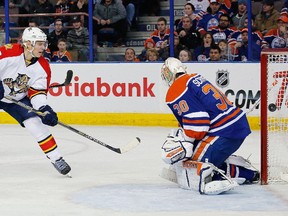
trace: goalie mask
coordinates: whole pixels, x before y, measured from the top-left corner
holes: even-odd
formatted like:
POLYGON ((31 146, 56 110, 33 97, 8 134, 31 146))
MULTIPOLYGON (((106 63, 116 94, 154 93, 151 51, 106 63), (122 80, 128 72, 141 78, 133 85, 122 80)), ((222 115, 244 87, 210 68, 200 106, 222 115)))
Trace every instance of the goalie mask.
MULTIPOLYGON (((31 46, 34 47, 37 41, 45 42, 47 43, 47 37, 45 33, 40 29, 37 27, 29 27, 25 29, 22 36, 22 42, 25 47, 27 47, 27 42, 29 41, 31 42, 31 46)), ((48 43, 46 46, 46 49, 47 47, 48 43)))
POLYGON ((166 59, 164 64, 163 65, 161 69, 161 76, 164 81, 169 85, 167 86, 171 86, 172 84, 175 80, 178 73, 187 73, 187 70, 186 72, 187 67, 183 65, 181 61, 175 58, 171 57, 170 57, 166 59))

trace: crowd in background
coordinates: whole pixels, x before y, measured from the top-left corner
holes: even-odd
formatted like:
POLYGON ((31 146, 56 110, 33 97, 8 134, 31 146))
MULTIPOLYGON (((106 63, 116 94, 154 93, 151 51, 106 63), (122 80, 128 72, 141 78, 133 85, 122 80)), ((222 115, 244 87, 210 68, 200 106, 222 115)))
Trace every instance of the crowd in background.
MULTIPOLYGON (((174 36, 174 56, 182 61, 248 61, 248 27, 247 0, 188 0, 183 6, 183 16, 175 19, 173 32, 174 36)), ((132 47, 128 47, 123 54, 123 61, 163 61, 170 56, 170 32, 168 21, 164 17, 160 17, 160 2, 165 0, 93 0, 93 36, 94 48, 104 46, 104 42, 109 42, 111 47, 125 47, 126 34, 137 27, 137 17, 142 16, 155 16, 156 30, 145 40, 142 52, 137 54, 132 47)), ((10 0, 10 9, 17 8, 20 14, 56 13, 60 16, 48 16, 20 17, 16 25, 20 27, 37 26, 43 29, 48 36, 49 45, 45 57, 50 61, 60 62, 69 61, 89 61, 89 43, 88 16, 69 16, 69 13, 77 13, 81 12, 88 13, 88 0, 10 0)), ((260 51, 267 48, 288 48, 288 0, 283 1, 264 0, 258 1, 261 8, 256 14, 252 14, 251 55, 250 61, 260 61, 260 51), (282 6, 277 8, 277 3, 282 6)), ((5 44, 4 21, 0 18, 0 44, 5 44)), ((20 31, 10 30, 11 42, 17 42, 17 38, 21 37, 20 31)))

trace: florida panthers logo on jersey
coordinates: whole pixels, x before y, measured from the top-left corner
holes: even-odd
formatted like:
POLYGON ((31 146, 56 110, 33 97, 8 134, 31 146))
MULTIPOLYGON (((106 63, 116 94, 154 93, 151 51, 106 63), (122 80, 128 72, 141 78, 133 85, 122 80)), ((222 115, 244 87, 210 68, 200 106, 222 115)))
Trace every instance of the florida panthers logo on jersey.
POLYGON ((28 85, 27 87, 28 81, 31 79, 25 74, 20 74, 18 73, 16 80, 13 80, 13 78, 6 78, 3 80, 4 84, 5 84, 9 87, 10 91, 9 95, 12 96, 14 96, 19 93, 23 93, 28 91, 28 85))

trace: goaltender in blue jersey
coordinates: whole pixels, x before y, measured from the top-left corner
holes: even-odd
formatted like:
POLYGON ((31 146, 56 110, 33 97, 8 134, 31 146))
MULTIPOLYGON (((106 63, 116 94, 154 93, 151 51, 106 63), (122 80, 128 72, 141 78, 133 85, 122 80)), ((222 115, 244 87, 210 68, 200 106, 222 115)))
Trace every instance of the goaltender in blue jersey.
MULTIPOLYGON (((204 166, 206 170, 208 166, 211 173, 219 168, 225 171, 227 178, 234 178, 236 183, 250 183, 259 181, 259 172, 251 167, 250 163, 242 157, 231 155, 239 148, 246 138, 251 132, 245 113, 240 109, 232 104, 227 97, 200 74, 187 74, 186 68, 178 59, 172 58, 168 58, 162 67, 162 78, 166 81, 169 86, 166 97, 166 102, 169 107, 178 121, 181 129, 170 133, 162 148, 162 154, 163 160, 169 164, 175 165, 182 170, 190 166, 197 167, 196 171, 201 181, 201 176, 199 170, 204 166)), ((228 185, 227 182, 232 181, 226 179, 224 188, 220 189, 220 192, 224 192, 234 187, 236 185, 228 185)), ((213 174, 213 179, 218 181, 222 179, 221 175, 213 174)), ((192 185, 186 179, 183 184, 192 185)), ((204 185, 199 191, 205 193, 204 185)), ((217 185, 216 191, 223 186, 221 182, 221 186, 217 185)), ((181 171, 176 174, 180 176, 181 171)), ((188 177, 185 174, 184 179, 188 177)), ((207 194, 211 193, 206 190, 207 194)))

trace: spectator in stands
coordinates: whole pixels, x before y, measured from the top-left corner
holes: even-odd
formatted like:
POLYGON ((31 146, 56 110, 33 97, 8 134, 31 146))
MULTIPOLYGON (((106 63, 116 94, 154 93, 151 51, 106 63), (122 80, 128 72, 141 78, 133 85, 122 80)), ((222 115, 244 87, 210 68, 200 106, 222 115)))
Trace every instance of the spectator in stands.
POLYGON ((70 16, 66 16, 64 15, 70 12, 70 9, 73 4, 74 6, 74 2, 70 0, 58 0, 56 4, 54 6, 54 13, 62 14, 65 16, 56 16, 55 19, 61 19, 62 21, 62 25, 64 26, 69 26, 70 16))
POLYGON ((63 14, 64 16, 63 17, 58 16, 55 18, 62 19, 62 20, 64 26, 68 25, 70 20, 70 16, 65 16, 65 15, 65 14, 69 13, 71 8, 74 3, 72 0, 58 0, 54 6, 54 13, 56 13, 63 14))
POLYGON ((222 14, 221 16, 220 14, 219 24, 217 27, 213 27, 208 30, 210 31, 213 36, 214 40, 216 44, 221 40, 228 40, 229 36, 237 30, 234 26, 230 26, 230 18, 228 14, 222 14))
POLYGON ((237 29, 241 29, 244 28, 244 22, 248 15, 247 14, 247 0, 238 0, 238 13, 233 16, 232 19, 232 25, 236 27, 237 29))
MULTIPOLYGON (((160 48, 158 51, 160 59, 164 61, 169 57, 170 57, 170 42, 169 44, 170 39, 170 37, 168 40, 161 43, 160 48)), ((181 44, 180 45, 179 37, 177 33, 175 33, 174 36, 174 57, 177 58, 179 57, 179 54, 181 50, 186 49, 188 48, 181 44)))
POLYGON ((0 19, 0 46, 4 46, 2 45, 6 44, 6 35, 3 27, 4 23, 3 19, 1 17, 0 19))
POLYGON ((210 0, 210 4, 208 10, 207 8, 207 12, 203 14, 201 19, 199 21, 197 27, 197 29, 201 34, 202 35, 211 28, 215 26, 215 27, 218 26, 219 22, 218 20, 219 20, 220 15, 225 13, 225 11, 221 10, 220 9, 221 5, 219 1, 220 0, 210 0))
POLYGON ((181 50, 178 57, 181 62, 187 62, 192 60, 192 55, 190 51, 186 49, 182 49, 184 50, 181 50))
MULTIPOLYGON (((88 4, 88 0, 78 0, 71 5, 70 9, 70 13, 78 13, 80 12, 85 13, 89 13, 88 4)), ((88 16, 84 16, 83 20, 84 20, 83 26, 86 27, 88 27, 88 16)), ((96 4, 93 4, 93 9, 95 5, 96 4)))
POLYGON ((256 16, 255 21, 255 22, 256 27, 264 36, 270 29, 277 28, 277 19, 279 18, 280 14, 274 7, 274 1, 272 0, 263 0, 263 5, 261 13, 256 16))
POLYGON ((180 44, 181 44, 187 47, 193 55, 194 49, 201 44, 201 36, 199 32, 192 27, 192 21, 190 17, 182 17, 182 21, 183 25, 182 28, 178 29, 177 32, 179 36, 180 40, 180 44))
POLYGON ((128 48, 125 50, 124 61, 127 62, 140 62, 140 61, 136 56, 135 50, 132 48, 128 48))
POLYGON ((50 49, 52 53, 53 53, 58 50, 58 41, 61 37, 62 38, 66 39, 67 37, 67 32, 63 31, 63 24, 62 19, 56 18, 54 22, 54 31, 51 32, 48 36, 48 46, 50 49))
POLYGON ((236 2, 237 0, 219 0, 220 5, 221 3, 220 10, 221 10, 225 13, 229 14, 229 16, 235 14, 235 12, 238 10, 234 8, 233 7, 232 3, 234 3, 232 2, 236 3, 236 4, 233 5, 236 6, 237 4, 237 2, 236 2))
POLYGON ((30 18, 28 22, 28 27, 38 27, 39 26, 37 22, 34 18, 30 18))
MULTIPOLYGON (((229 49, 231 50, 232 56, 235 59, 238 54, 238 50, 234 48, 235 44, 238 42, 242 43, 242 29, 240 30, 238 30, 231 34, 229 39, 228 41, 229 49)), ((251 23, 252 33, 252 43, 254 43, 260 46, 263 42, 263 37, 262 33, 255 28, 255 22, 253 18, 252 21, 252 25, 251 23)), ((244 22, 244 27, 247 28, 248 28, 248 18, 246 18, 244 22)))
POLYGON ((96 3, 94 12, 94 16, 98 19, 98 23, 95 27, 96 33, 98 33, 100 29, 105 28, 110 28, 114 29, 117 33, 117 41, 114 46, 122 46, 127 32, 127 19, 126 10, 122 2, 119 2, 115 0, 101 0, 100 3, 96 3))
POLYGON ((206 12, 208 7, 209 7, 210 2, 208 1, 210 0, 189 0, 188 3, 192 3, 190 4, 194 5, 195 9, 195 13, 198 14, 202 14, 206 12))
MULTIPOLYGON (((248 59, 248 30, 249 29, 245 28, 241 30, 242 36, 242 40, 241 42, 237 42, 234 48, 236 51, 237 55, 235 55, 235 61, 247 61, 248 59)), ((252 48, 251 57, 251 61, 260 61, 261 46, 253 41, 251 46, 252 48)))
MULTIPOLYGON (((30 13, 45 13, 43 14, 49 13, 53 13, 54 11, 53 5, 48 1, 50 0, 37 0, 35 5, 34 5, 29 9, 31 10, 30 13)), ((53 22, 53 18, 52 17, 48 15, 49 16, 35 16, 35 19, 37 23, 38 23, 40 27, 43 26, 48 26, 53 22)))
POLYGON ((146 53, 148 49, 155 48, 156 45, 154 41, 152 40, 154 39, 149 38, 145 40, 144 45, 144 49, 140 52, 142 53, 138 55, 138 59, 141 61, 145 61, 147 60, 146 57, 146 53))
MULTIPOLYGON (((199 17, 193 12, 195 12, 195 8, 193 4, 189 3, 186 3, 184 6, 184 16, 187 16, 191 18, 192 22, 192 26, 195 30, 196 28, 198 23, 199 17)), ((177 27, 176 26, 176 31, 181 28, 183 27, 182 19, 180 20, 179 21, 177 27)))
POLYGON ((209 61, 221 61, 221 51, 218 45, 214 45, 212 46, 211 46, 209 54, 209 61))
POLYGON ((167 41, 170 35, 170 30, 167 26, 167 20, 163 17, 159 17, 157 21, 157 29, 153 31, 153 32, 150 36, 153 40, 156 45, 156 49, 160 50, 160 46, 162 42, 167 41))
POLYGON ((211 46, 214 46, 215 44, 212 34, 210 32, 206 32, 203 36, 202 38, 201 45, 194 49, 194 55, 192 55, 192 59, 195 61, 208 61, 209 59, 209 55, 211 46))
POLYGON ((138 5, 138 1, 136 0, 122 0, 122 4, 123 4, 126 10, 127 16, 128 30, 130 31, 131 28, 135 20, 136 8, 138 5))
POLYGON ((77 16, 72 18, 73 28, 68 32, 67 39, 68 50, 71 50, 72 57, 74 55, 72 58, 78 61, 88 61, 89 59, 89 33, 87 28, 86 27, 82 27, 81 24, 80 18, 81 17, 77 16))
POLYGON ((224 61, 229 61, 231 56, 230 57, 230 53, 228 45, 228 41, 225 39, 223 39, 219 41, 218 44, 219 47, 221 51, 221 60, 224 61))
POLYGON ((148 49, 146 53, 146 60, 147 58, 146 62, 159 61, 161 61, 161 59, 160 59, 158 51, 154 48, 150 48, 152 49, 148 49))
POLYGON ((264 37, 263 45, 262 48, 284 48, 288 47, 288 17, 285 15, 283 15, 278 18, 277 25, 279 27, 269 30, 267 33, 264 37))
MULTIPOLYGON (((9 5, 10 8, 18 8, 19 15, 20 14, 29 14, 30 8, 29 0, 10 0, 9 5)), ((20 17, 22 18, 18 19, 18 25, 21 27, 27 27, 28 25, 28 17, 20 17)))
POLYGON ((52 62, 71 62, 72 60, 71 54, 67 50, 67 42, 65 38, 60 38, 58 41, 58 49, 59 49, 58 51, 54 51, 51 59, 52 62))
POLYGON ((145 16, 158 16, 160 11, 160 0, 140 0, 140 15, 145 16))

